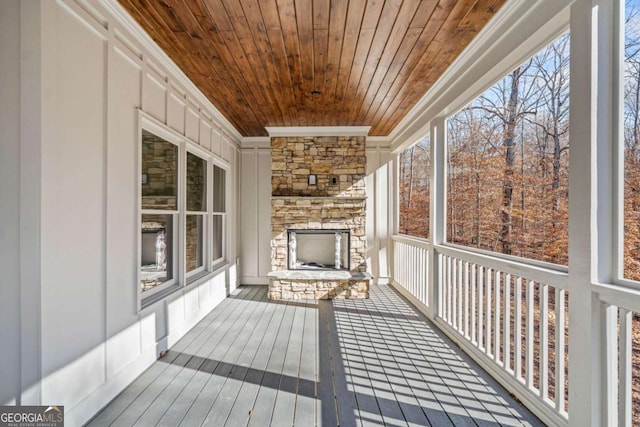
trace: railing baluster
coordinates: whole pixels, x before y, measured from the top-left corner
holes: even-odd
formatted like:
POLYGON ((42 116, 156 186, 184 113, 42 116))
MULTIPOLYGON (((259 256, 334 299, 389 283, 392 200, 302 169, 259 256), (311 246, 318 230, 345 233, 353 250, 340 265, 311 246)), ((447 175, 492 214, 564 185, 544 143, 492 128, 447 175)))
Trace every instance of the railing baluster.
POLYGON ((448 315, 445 311, 445 307, 447 306, 447 295, 445 283, 446 273, 446 263, 444 260, 444 255, 438 254, 438 283, 436 284, 438 291, 439 296, 438 301, 438 313, 443 319, 447 320, 448 315))
POLYGON ((415 294, 415 276, 416 272, 415 265, 415 260, 414 256, 415 252, 415 248, 413 247, 409 247, 408 250, 409 253, 408 258, 408 264, 412 266, 413 267, 409 269, 409 277, 408 281, 409 289, 411 290, 412 294, 415 294))
POLYGON ((452 270, 452 258, 449 256, 447 256, 447 288, 448 296, 447 301, 448 309, 447 313, 448 317, 447 319, 450 325, 453 325, 453 297, 454 299, 452 282, 454 274, 452 270))
POLYGON ((555 287, 555 345, 556 349, 555 354, 555 406, 557 411, 561 413, 565 412, 565 323, 565 305, 566 291, 555 287))
POLYGON ((496 270, 494 280, 494 358, 497 363, 501 365, 500 352, 500 331, 501 327, 500 323, 501 311, 500 290, 501 286, 501 272, 496 270))
POLYGON ((534 362, 534 281, 528 281, 526 288, 526 360, 526 385, 530 390, 534 390, 534 368, 533 370, 534 362))
POLYGON ((510 305, 511 296, 510 292, 511 286, 511 274, 506 274, 504 282, 504 316, 503 347, 503 354, 504 368, 509 372, 511 371, 510 364, 510 351, 511 347, 510 340, 511 339, 510 332, 510 320, 511 316, 510 305))
POLYGON ((549 350, 548 339, 548 306, 549 302, 548 293, 548 285, 544 284, 540 284, 539 293, 540 291, 540 308, 539 312, 540 318, 539 325, 540 347, 539 367, 540 377, 540 389, 542 399, 548 399, 548 354, 549 350))
POLYGON ((430 295, 429 286, 432 286, 429 279, 430 275, 429 256, 429 250, 425 248, 423 255, 425 269, 424 267, 424 301, 427 306, 431 306, 432 302, 429 297, 430 295))
POLYGON ((423 273, 424 265, 422 261, 422 248, 416 248, 416 273, 417 271, 416 280, 416 295, 418 295, 418 299, 422 302, 424 302, 424 297, 423 290, 424 286, 423 277, 423 273))
POLYGON ((478 344, 481 350, 487 350, 484 344, 483 327, 483 312, 484 306, 483 302, 484 296, 484 268, 482 265, 478 265, 477 269, 478 291, 478 322, 477 326, 478 336, 478 344))
POLYGON ((420 260, 418 256, 420 249, 413 247, 413 256, 411 257, 413 261, 413 289, 415 289, 413 295, 418 295, 418 292, 420 292, 420 260))
POLYGON ((485 321, 486 329, 485 333, 486 337, 486 352, 489 357, 493 357, 492 348, 492 306, 491 302, 492 288, 492 269, 488 267, 485 271, 486 289, 486 323, 485 321))
POLYGON ((619 355, 618 342, 618 307, 613 304, 602 304, 600 308, 603 316, 604 324, 604 344, 601 351, 604 358, 605 378, 602 384, 602 393, 604 401, 603 414, 603 424, 609 426, 619 424, 618 412, 619 398, 619 376, 618 359, 619 355))
POLYGON ((464 274, 463 279, 463 286, 464 298, 463 302, 464 306, 463 314, 464 330, 464 334, 467 339, 469 339, 469 318, 470 314, 469 312, 470 308, 469 281, 469 262, 464 261, 462 265, 463 265, 464 274))
POLYGON ((452 285, 452 317, 453 325, 456 330, 458 329, 457 316, 457 311, 458 313, 457 306, 458 299, 457 282, 458 271, 457 264, 458 264, 456 259, 452 259, 452 270, 453 268, 452 275, 453 275, 452 280, 453 280, 452 285))
POLYGON ((477 292, 476 280, 477 276, 476 265, 474 262, 471 266, 470 278, 471 282, 471 318, 470 322, 471 330, 471 340, 473 344, 477 346, 478 342, 477 339, 476 322, 477 292))
POLYGON ((458 331, 464 334, 463 325, 463 303, 464 299, 463 294, 463 286, 462 282, 463 278, 463 260, 458 260, 456 265, 457 275, 457 317, 458 331))
POLYGON ((514 333, 515 347, 515 359, 514 363, 515 375, 518 380, 522 380, 522 282, 523 278, 519 277, 516 280, 516 288, 515 292, 516 296, 515 301, 515 329, 514 333))
POLYGON ((422 283, 423 283, 422 287, 423 291, 423 301, 426 306, 431 306, 431 302, 429 298, 429 288, 430 284, 429 279, 429 267, 428 250, 424 248, 422 252, 423 272, 422 283))
POLYGON ((623 427, 632 426, 632 415, 633 411, 632 404, 632 384, 633 380, 632 357, 632 334, 633 312, 619 307, 619 347, 618 400, 618 426, 623 427))

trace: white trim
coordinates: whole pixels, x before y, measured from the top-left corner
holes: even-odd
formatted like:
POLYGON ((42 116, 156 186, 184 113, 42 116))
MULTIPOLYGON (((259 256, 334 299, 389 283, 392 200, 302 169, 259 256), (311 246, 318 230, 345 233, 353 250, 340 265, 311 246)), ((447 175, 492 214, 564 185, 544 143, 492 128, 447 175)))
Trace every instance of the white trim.
POLYGON ((312 126, 308 127, 266 127, 270 137, 310 137, 333 136, 367 136, 371 127, 372 126, 312 126))
POLYGON ((255 285, 268 286, 269 284, 269 278, 264 276, 240 276, 239 280, 241 284, 246 285, 255 285))
POLYGON ((262 149, 270 149, 270 137, 244 137, 241 141, 240 145, 241 149, 249 149, 253 148, 262 149))
POLYGON ((367 149, 383 149, 389 150, 391 146, 391 138, 384 136, 367 136, 366 143, 367 149))
MULTIPOLYGON (((241 139, 240 148, 242 149, 270 149, 270 137, 245 137, 241 139)), ((391 146, 391 140, 389 137, 379 136, 367 136, 366 141, 366 149, 385 149, 389 150, 391 146)), ((341 134, 338 136, 346 136, 345 134, 341 134)), ((312 136, 323 136, 315 134, 312 136)))
MULTIPOLYGON (((182 84, 190 92, 194 94, 197 101, 204 106, 213 113, 213 123, 219 126, 225 133, 229 135, 233 144, 237 145, 242 138, 242 136, 235 128, 200 90, 152 39, 116 0, 103 0, 102 4, 115 20, 139 42, 146 51, 175 78, 175 82, 182 84)), ((145 51, 142 56, 147 56, 145 51)))

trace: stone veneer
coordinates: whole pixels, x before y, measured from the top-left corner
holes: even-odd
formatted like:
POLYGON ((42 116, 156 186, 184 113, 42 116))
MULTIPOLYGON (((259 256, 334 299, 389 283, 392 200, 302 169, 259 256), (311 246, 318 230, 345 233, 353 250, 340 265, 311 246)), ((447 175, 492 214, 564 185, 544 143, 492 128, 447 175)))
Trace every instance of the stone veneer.
POLYGON ((365 137, 273 137, 271 141, 271 168, 272 196, 339 196, 366 197, 365 184, 364 180, 366 169, 365 137), (316 184, 311 186, 308 182, 309 175, 316 175, 316 184), (336 178, 336 185, 331 183, 332 176, 336 178))
POLYGON ((272 238, 271 245, 272 272, 270 276, 269 299, 368 298, 369 280, 362 275, 366 270, 366 201, 365 180, 366 162, 364 137, 277 137, 271 139, 272 157, 272 190, 271 213, 272 238), (278 272, 287 272, 287 233, 288 229, 348 229, 350 233, 350 271, 353 275, 349 279, 301 278, 292 278, 278 272), (310 174, 316 175, 316 185, 308 184, 310 174), (335 186, 330 182, 334 176, 336 181, 335 186))

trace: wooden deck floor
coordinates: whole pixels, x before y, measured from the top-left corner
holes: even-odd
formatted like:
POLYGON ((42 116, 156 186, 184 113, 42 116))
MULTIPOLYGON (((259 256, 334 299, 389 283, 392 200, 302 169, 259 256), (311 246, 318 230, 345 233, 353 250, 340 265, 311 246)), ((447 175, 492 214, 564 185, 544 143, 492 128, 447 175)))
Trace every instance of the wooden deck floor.
POLYGON ((241 288, 217 307, 169 351, 167 355, 156 362, 93 419, 90 426, 179 426, 321 426, 492 426, 541 425, 541 423, 465 355, 390 287, 382 285, 373 287, 370 300, 349 300, 290 302, 274 302, 266 300, 266 287, 249 286, 241 288))

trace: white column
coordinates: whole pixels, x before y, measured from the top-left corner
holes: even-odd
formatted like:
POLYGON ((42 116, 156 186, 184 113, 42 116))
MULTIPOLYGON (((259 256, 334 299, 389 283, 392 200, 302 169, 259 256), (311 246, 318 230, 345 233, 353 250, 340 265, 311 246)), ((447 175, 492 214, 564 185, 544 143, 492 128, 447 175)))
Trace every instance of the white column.
POLYGON ((608 393, 605 364, 605 309, 592 291, 592 283, 611 278, 613 186, 612 155, 612 95, 613 79, 611 53, 612 19, 612 1, 578 0, 571 7, 571 149, 569 184, 569 410, 569 426, 591 426, 608 425, 614 414, 608 413, 606 405, 608 393))
POLYGON ((440 117, 433 120, 431 124, 431 154, 431 177, 430 200, 430 241, 429 270, 430 274, 428 286, 431 317, 437 316, 439 312, 439 292, 440 272, 438 258, 435 247, 444 242, 446 237, 445 231, 446 223, 446 123, 445 117, 440 117))

